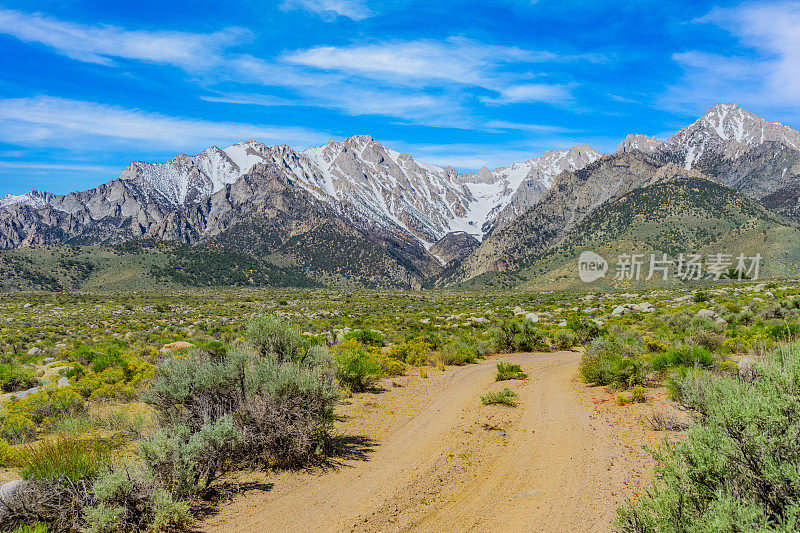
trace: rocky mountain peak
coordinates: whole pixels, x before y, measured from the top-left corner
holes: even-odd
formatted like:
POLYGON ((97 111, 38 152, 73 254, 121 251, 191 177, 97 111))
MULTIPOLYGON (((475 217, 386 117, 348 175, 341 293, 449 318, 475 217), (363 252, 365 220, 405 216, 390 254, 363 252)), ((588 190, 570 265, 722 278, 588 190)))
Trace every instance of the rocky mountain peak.
POLYGON ((626 152, 639 151, 646 154, 651 154, 657 151, 660 145, 664 142, 653 137, 642 134, 628 134, 622 142, 618 146, 615 153, 626 152))

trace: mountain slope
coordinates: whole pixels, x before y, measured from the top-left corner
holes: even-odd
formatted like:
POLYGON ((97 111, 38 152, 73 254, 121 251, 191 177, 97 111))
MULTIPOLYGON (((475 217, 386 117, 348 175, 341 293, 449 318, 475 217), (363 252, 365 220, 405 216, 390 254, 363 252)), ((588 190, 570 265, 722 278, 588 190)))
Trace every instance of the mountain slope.
MULTIPOLYGON (((640 188, 606 204, 589 215, 563 239, 518 272, 516 276, 528 280, 523 287, 581 285, 577 268, 578 255, 585 250, 595 251, 609 262, 610 269, 605 278, 594 284, 606 286, 624 286, 615 279, 614 265, 621 254, 641 254, 643 262, 641 283, 646 281, 651 253, 660 259, 665 252, 672 261, 682 254, 698 253, 703 255, 728 254, 733 262, 739 253, 751 257, 758 253, 762 256, 760 272, 761 277, 793 277, 800 265, 800 226, 766 209, 757 202, 734 190, 707 179, 694 177, 677 177, 671 180, 640 188)), ((672 264, 668 280, 677 283, 676 267, 672 264)), ((654 282, 663 282, 662 273, 656 273, 654 282)))
POLYGON ((446 282, 458 282, 467 280, 487 272, 516 270, 565 236, 588 215, 607 202, 620 197, 635 189, 683 175, 701 175, 697 172, 683 169, 673 164, 661 166, 659 162, 639 152, 623 152, 602 158, 581 170, 574 172, 566 171, 560 174, 551 188, 538 203, 512 222, 491 234, 472 255, 468 257, 446 282))

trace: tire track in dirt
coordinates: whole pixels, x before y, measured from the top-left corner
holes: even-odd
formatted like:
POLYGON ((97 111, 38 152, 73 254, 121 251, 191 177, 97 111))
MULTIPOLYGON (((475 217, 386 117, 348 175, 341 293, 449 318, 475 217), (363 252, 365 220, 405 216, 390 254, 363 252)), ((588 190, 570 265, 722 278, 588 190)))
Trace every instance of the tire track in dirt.
MULTIPOLYGON (((607 531, 619 498, 609 498, 609 487, 621 486, 633 466, 614 462, 620 454, 620 428, 597 422, 595 408, 584 393, 585 387, 573 381, 581 354, 573 352, 508 355, 449 370, 446 377, 432 382, 415 378, 407 385, 361 403, 375 406, 375 412, 364 416, 381 417, 385 431, 376 431, 378 444, 365 460, 347 460, 339 469, 308 473, 282 473, 271 477, 272 491, 242 495, 200 526, 201 531, 230 533, 240 531, 453 531, 607 531), (519 394, 518 407, 482 406, 479 395, 508 386, 519 394), (530 377, 524 381, 493 382, 497 359, 521 364, 530 377), (410 412, 395 412, 392 405, 412 395, 428 395, 410 412)), ((371 438, 369 423, 359 428, 371 438)))

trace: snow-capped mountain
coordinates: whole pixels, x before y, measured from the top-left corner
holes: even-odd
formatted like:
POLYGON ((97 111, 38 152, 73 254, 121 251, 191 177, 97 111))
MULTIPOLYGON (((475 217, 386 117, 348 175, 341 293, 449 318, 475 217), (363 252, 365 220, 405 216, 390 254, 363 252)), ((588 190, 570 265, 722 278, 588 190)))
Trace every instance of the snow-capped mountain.
POLYGON ((364 216, 388 227, 395 227, 407 232, 428 247, 453 231, 463 231, 480 240, 488 229, 508 221, 541 197, 560 171, 578 169, 604 155, 584 145, 561 151, 550 150, 541 156, 492 171, 483 168, 479 173, 462 175, 452 168, 444 168, 419 162, 411 156, 386 147, 368 135, 360 135, 299 151, 283 145, 269 147, 253 140, 238 143, 224 149, 212 147, 193 157, 182 154, 164 163, 133 162, 125 169, 119 179, 126 183, 135 184, 137 189, 152 189, 173 206, 191 205, 233 183, 259 163, 276 165, 289 175, 294 182, 322 201, 349 204, 364 216))
POLYGON ((13 205, 25 205, 33 207, 40 207, 49 202, 53 195, 50 193, 42 191, 33 190, 21 195, 6 194, 0 198, 0 209, 13 205))
POLYGON ((665 140, 638 134, 627 136, 618 147, 617 152, 623 152, 637 150, 647 154, 669 154, 672 158, 676 158, 685 168, 690 169, 697 165, 707 153, 730 159, 737 159, 752 149, 770 141, 781 143, 794 150, 800 149, 800 132, 778 122, 770 122, 734 104, 720 103, 711 108, 695 122, 678 131, 675 135, 665 140))
POLYGON ((461 181, 476 200, 473 210, 474 215, 467 223, 479 224, 484 233, 495 227, 502 226, 521 214, 537 202, 552 185, 556 176, 566 170, 579 170, 607 154, 595 150, 586 145, 576 145, 568 150, 549 150, 541 156, 490 171, 484 167, 477 173, 460 176, 461 181))
MULTIPOLYGON (((558 235, 572 227, 553 218, 556 209, 585 214, 615 197, 613 193, 649 186, 636 176, 658 175, 659 169, 685 169, 712 179, 760 201, 765 207, 800 221, 800 133, 780 123, 768 122, 732 104, 719 104, 665 141, 639 134, 626 137, 612 157, 580 144, 492 170, 486 168, 462 175, 454 169, 422 163, 363 134, 299 151, 285 145, 267 146, 251 139, 225 148, 211 147, 194 156, 180 155, 164 163, 132 162, 118 178, 90 190, 57 195, 37 191, 0 198, 0 248, 66 243, 79 244, 113 244, 141 238, 230 248, 279 266, 294 265, 313 278, 418 286, 445 268, 451 270, 461 263, 476 266, 471 272, 501 264, 495 256, 507 254, 497 245, 508 228, 525 218, 537 221, 532 239, 558 235)), ((581 217, 568 217, 573 226, 581 217)))

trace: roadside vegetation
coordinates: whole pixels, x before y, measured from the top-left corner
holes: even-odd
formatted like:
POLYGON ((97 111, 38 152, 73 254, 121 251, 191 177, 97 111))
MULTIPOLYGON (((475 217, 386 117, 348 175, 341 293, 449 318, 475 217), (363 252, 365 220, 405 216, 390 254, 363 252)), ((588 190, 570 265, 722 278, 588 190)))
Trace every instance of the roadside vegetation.
MULTIPOLYGON (((220 500, 223 480, 236 471, 304 468, 325 463, 336 448, 334 425, 337 403, 352 395, 378 394, 405 373, 427 377, 450 366, 472 364, 494 354, 581 349, 580 377, 588 384, 609 388, 619 405, 645 403, 660 386, 697 419, 683 442, 654 451, 663 466, 651 491, 622 508, 616 526, 625 531, 692 531, 664 525, 679 524, 673 513, 725 513, 764 527, 790 527, 797 511, 786 503, 794 497, 781 473, 797 466, 784 439, 797 438, 781 420, 793 417, 794 374, 800 313, 800 284, 737 284, 633 294, 509 294, 494 292, 420 292, 348 290, 238 289, 188 292, 0 294, 0 473, 2 480, 21 479, 14 492, 17 506, 0 508, 3 524, 49 531, 168 531, 189 527, 198 510, 220 500), (714 476, 713 490, 696 486, 701 456, 714 476), (761 410, 777 413, 759 427, 749 414, 761 410), (709 444, 715 439, 727 447, 718 453, 728 464, 720 466, 709 444), (761 473, 734 468, 734 462, 755 460, 761 473), (742 413, 742 423, 735 427, 726 413, 742 413)), ((514 406, 520 398, 508 387, 481 396, 482 403, 514 406)), ((496 381, 527 379, 520 366, 497 360, 496 381)), ((680 422, 653 415, 653 427, 682 429, 680 422)))

